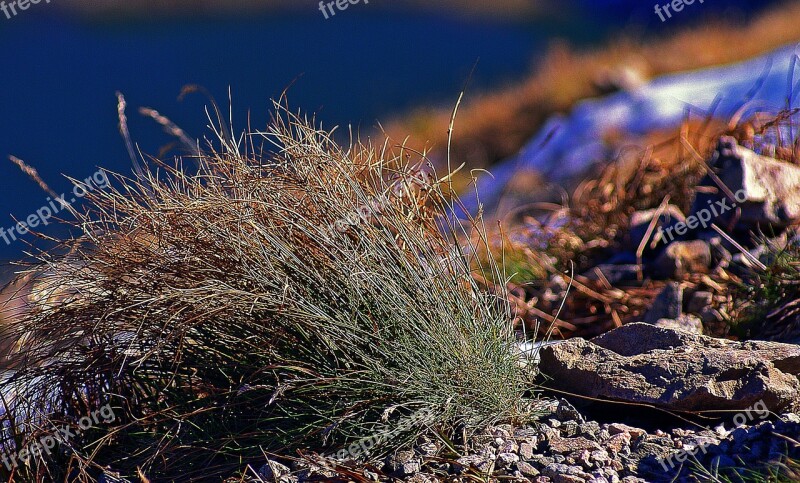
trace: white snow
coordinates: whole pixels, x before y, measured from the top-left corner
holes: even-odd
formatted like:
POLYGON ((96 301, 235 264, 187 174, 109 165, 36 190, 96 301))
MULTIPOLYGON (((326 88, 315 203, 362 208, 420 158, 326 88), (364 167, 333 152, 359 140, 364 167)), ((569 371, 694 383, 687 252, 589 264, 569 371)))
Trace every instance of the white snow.
POLYGON ((545 174, 549 181, 560 182, 580 174, 595 163, 612 158, 616 155, 602 140, 608 132, 621 132, 635 136, 654 131, 678 127, 690 115, 694 118, 704 118, 713 110, 715 117, 725 120, 742 109, 745 114, 759 112, 777 112, 787 108, 797 107, 800 75, 800 45, 790 45, 755 59, 736 64, 665 76, 654 80, 632 91, 621 91, 603 98, 586 100, 579 103, 568 116, 559 115, 550 119, 540 131, 521 151, 519 155, 490 169, 494 177, 484 177, 479 183, 481 198, 487 204, 492 205, 517 171, 535 171, 545 174))

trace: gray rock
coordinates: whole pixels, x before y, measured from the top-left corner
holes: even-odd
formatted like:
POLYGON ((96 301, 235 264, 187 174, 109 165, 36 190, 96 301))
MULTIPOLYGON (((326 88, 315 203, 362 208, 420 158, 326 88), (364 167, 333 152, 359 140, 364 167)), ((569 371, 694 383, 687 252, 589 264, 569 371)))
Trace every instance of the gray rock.
POLYGON ((266 464, 265 464, 258 470, 259 477, 267 481, 277 481, 282 477, 290 473, 290 469, 286 466, 273 460, 268 459, 266 464))
POLYGON ((674 330, 680 330, 695 334, 702 335, 703 333, 703 320, 694 315, 684 314, 675 319, 661 319, 654 324, 656 327, 674 330))
POLYGON ((603 468, 592 472, 592 476, 596 478, 604 478, 610 483, 619 483, 620 479, 618 473, 614 470, 610 468, 603 468))
POLYGON ((683 302, 683 289, 679 283, 675 282, 671 282, 661 291, 644 317, 644 323, 654 324, 662 319, 677 319, 682 314, 683 302))
POLYGON ((564 454, 578 452, 584 450, 598 450, 602 448, 595 442, 583 437, 571 438, 567 438, 558 436, 553 438, 548 441, 550 451, 554 453, 564 454))
POLYGON ((540 471, 535 468, 530 464, 524 461, 517 462, 517 468, 519 472, 523 475, 527 477, 535 477, 540 475, 540 471))
POLYGON ((634 476, 627 476, 621 479, 622 483, 649 483, 645 480, 634 476))
POLYGON ((542 475, 548 477, 555 483, 565 483, 578 482, 583 483, 587 480, 592 479, 591 475, 583 471, 581 467, 554 463, 545 467, 542 471, 542 475))
POLYGON ((701 240, 695 240, 691 241, 672 242, 658 257, 654 263, 653 267, 653 271, 656 276, 662 277, 668 279, 681 279, 689 275, 708 272, 712 264, 712 254, 710 245, 706 242, 701 240))
MULTIPOLYGON (((782 228, 797 223, 800 219, 800 167, 758 154, 737 144, 733 137, 722 137, 709 164, 730 193, 737 195, 738 199, 729 199, 722 190, 715 194, 698 193, 691 211, 696 214, 713 206, 718 214, 716 224, 723 227, 733 220, 737 209, 741 210, 740 215, 736 221, 736 229, 744 231, 760 227, 766 230, 769 226, 782 228), (725 213, 720 213, 724 209, 716 203, 724 203, 732 208, 725 213)), ((718 188, 717 184, 711 176, 707 176, 700 185, 718 188)))
POLYGON ((497 455, 497 460, 496 460, 498 467, 505 468, 509 468, 516 463, 520 461, 519 455, 512 453, 508 453, 501 453, 497 455))
POLYGON ((604 467, 610 463, 610 456, 606 450, 596 450, 591 452, 590 456, 591 460, 596 466, 600 467, 604 467))
POLYGON ((519 449, 519 445, 513 440, 504 441, 504 442, 498 446, 498 453, 518 453, 519 449))
POLYGON ((561 430, 561 435, 568 437, 573 437, 578 435, 579 431, 579 423, 575 421, 567 421, 562 423, 561 430))
POLYGON ((549 378, 547 386, 588 397, 647 404, 677 411, 743 410, 761 401, 773 412, 799 407, 800 398, 800 346, 763 341, 735 342, 659 328, 648 324, 630 324, 588 341, 578 338, 544 349, 541 354, 540 371, 549 378))
POLYGON ((519 454, 521 457, 527 460, 531 459, 535 453, 536 446, 530 442, 520 442, 519 454))
POLYGON ((712 305, 714 297, 711 292, 703 291, 694 292, 689 298, 687 305, 687 311, 692 314, 700 314, 705 309, 712 305))
POLYGON ((577 409, 567 401, 563 399, 558 400, 558 405, 556 409, 556 416, 560 421, 569 422, 576 422, 580 424, 584 423, 585 421, 583 417, 577 409))
POLYGON ((587 422, 579 426, 579 435, 580 435, 592 440, 597 440, 600 429, 600 425, 595 421, 587 421, 587 422))
POLYGON ((613 423, 608 425, 609 434, 614 435, 624 433, 630 435, 631 439, 634 440, 639 438, 645 435, 647 433, 642 429, 633 427, 620 423, 613 423))
POLYGON ((613 435, 602 443, 607 451, 614 455, 621 454, 625 455, 630 453, 631 434, 626 433, 621 433, 613 435))
POLYGON ((406 450, 404 451, 398 451, 387 458, 386 464, 390 472, 398 475, 407 476, 412 475, 421 471, 421 462, 414 451, 406 450))
POLYGON ((543 468, 554 463, 555 462, 554 458, 546 456, 540 454, 536 454, 529 458, 528 462, 538 467, 539 468, 543 468))

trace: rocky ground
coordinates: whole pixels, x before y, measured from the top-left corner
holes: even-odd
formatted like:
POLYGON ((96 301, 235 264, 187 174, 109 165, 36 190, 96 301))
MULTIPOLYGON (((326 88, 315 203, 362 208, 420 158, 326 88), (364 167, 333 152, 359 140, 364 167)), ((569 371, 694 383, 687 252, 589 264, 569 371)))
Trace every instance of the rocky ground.
POLYGON ((578 338, 545 347, 541 352, 542 387, 554 387, 585 396, 570 399, 583 406, 580 411, 565 399, 543 397, 537 408, 542 414, 535 424, 519 428, 503 424, 469 438, 467 444, 450 448, 433 437, 422 437, 412 449, 396 452, 381 465, 369 467, 349 466, 346 461, 317 460, 318 466, 299 460, 292 463, 275 461, 261 469, 262 479, 281 481, 314 481, 315 477, 371 481, 472 481, 480 479, 567 483, 596 482, 725 481, 719 478, 741 476, 800 457, 800 416, 795 411, 799 403, 800 346, 769 342, 732 342, 647 324, 631 324, 588 342, 578 338))
MULTIPOLYGON (((443 481, 531 481, 541 483, 701 481, 733 474, 745 476, 767 460, 784 461, 786 457, 800 456, 796 441, 800 438, 800 417, 795 413, 771 414, 760 406, 720 419, 692 422, 688 419, 675 426, 675 418, 667 414, 662 415, 664 427, 673 426, 669 431, 654 429, 649 431, 623 423, 603 423, 588 418, 563 398, 542 403, 543 415, 537 424, 521 428, 503 425, 489 429, 471 438, 462 457, 443 456, 443 443, 424 436, 412 450, 400 451, 386 459, 384 466, 363 468, 337 466, 331 461, 326 467, 301 461, 285 465, 276 460, 262 467, 259 473, 263 480, 293 482, 335 479, 358 481, 385 481, 390 480, 416 482, 443 481)), ((625 413, 629 408, 619 406, 619 413, 625 413)))

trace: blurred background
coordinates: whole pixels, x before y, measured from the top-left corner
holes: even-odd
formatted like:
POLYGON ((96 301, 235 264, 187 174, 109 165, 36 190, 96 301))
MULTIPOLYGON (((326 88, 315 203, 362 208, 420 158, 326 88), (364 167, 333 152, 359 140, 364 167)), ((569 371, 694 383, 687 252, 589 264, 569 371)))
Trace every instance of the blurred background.
MULTIPOLYGON (((654 3, 638 0, 379 0, 362 0, 326 20, 315 0, 103 0, 44 0, 10 17, 0 12, 0 224, 8 228, 46 204, 47 195, 6 158, 12 154, 31 164, 58 194, 71 188, 62 173, 83 180, 101 166, 127 175, 132 165, 118 131, 115 91, 127 96, 129 129, 142 154, 158 155, 175 143, 157 124, 137 113, 141 106, 153 107, 183 128, 192 139, 208 136, 207 95, 200 92, 179 96, 186 85, 199 85, 225 109, 231 104, 234 130, 263 129, 268 122, 271 101, 288 88, 289 106, 314 114, 325 127, 340 125, 344 143, 349 126, 361 135, 374 135, 382 125, 395 137, 410 133, 420 145, 441 143, 448 126, 436 120, 450 111, 466 85, 466 106, 494 92, 512 92, 542 69, 543 62, 562 51, 586 52, 659 41, 689 29, 701 30, 710 25, 740 25, 786 4, 775 1, 715 0, 689 6, 665 23, 654 14, 654 3)), ((521 130, 514 119, 498 122, 481 137, 470 138, 471 150, 483 153, 472 165, 489 165, 519 148, 519 139, 537 130, 541 115, 525 119, 521 130), (492 147, 506 131, 516 133, 500 147, 492 147)), ((8 245, 0 239, 0 259, 20 258, 32 236, 8 245)), ((682 58, 675 68, 693 65, 687 60, 697 56, 698 66, 716 62, 693 51, 660 53, 682 58)), ((580 95, 601 94, 603 80, 592 79, 597 91, 581 91, 580 95)), ((543 112, 565 108, 574 100, 570 97, 543 112)), ((52 225, 45 232, 55 234, 60 230, 52 225)))

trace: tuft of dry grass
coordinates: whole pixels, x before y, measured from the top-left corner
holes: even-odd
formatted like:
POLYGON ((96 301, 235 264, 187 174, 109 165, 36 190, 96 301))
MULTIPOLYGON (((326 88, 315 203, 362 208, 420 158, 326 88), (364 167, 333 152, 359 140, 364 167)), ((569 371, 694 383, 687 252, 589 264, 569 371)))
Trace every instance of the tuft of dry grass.
POLYGON ((81 435, 52 455, 39 455, 16 476, 46 482, 72 472, 79 481, 93 481, 101 468, 133 477, 139 472, 157 480, 206 481, 263 461, 264 451, 329 452, 375 434, 391 435, 368 456, 373 459, 429 430, 446 438, 502 420, 512 421, 530 418, 528 395, 534 369, 520 366, 512 326, 513 310, 504 291, 485 292, 476 278, 504 287, 502 270, 493 262, 475 274, 474 256, 488 240, 479 220, 463 225, 450 216, 459 200, 448 197, 449 177, 438 178, 423 156, 403 148, 359 144, 343 149, 307 120, 280 107, 270 130, 236 140, 220 134, 220 148, 196 158, 197 172, 153 159, 151 169, 134 178, 116 175, 112 188, 89 195, 89 209, 77 219, 85 236, 64 242, 70 255, 63 259, 43 254, 43 301, 13 328, 23 349, 12 355, 19 366, 5 387, 3 448, 17 448, 108 403, 115 409, 116 423, 81 435), (419 410, 430 416, 420 423, 419 410))

